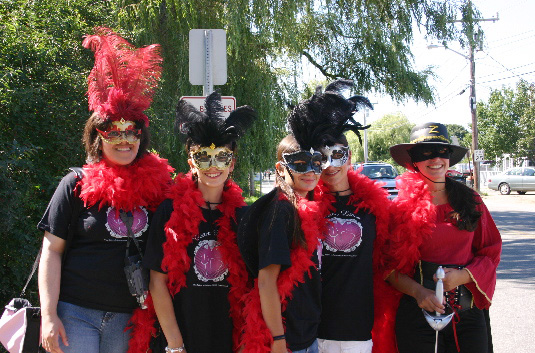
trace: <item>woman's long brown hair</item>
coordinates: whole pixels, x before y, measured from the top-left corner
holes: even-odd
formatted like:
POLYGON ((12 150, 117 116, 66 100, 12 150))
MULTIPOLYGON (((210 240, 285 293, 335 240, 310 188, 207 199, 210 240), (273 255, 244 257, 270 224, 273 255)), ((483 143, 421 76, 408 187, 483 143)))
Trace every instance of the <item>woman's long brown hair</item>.
MULTIPOLYGON (((297 209, 298 207, 298 199, 295 192, 292 188, 277 171, 276 174, 276 179, 278 192, 282 192, 293 206, 293 210, 294 226, 292 232, 292 244, 306 247, 306 242, 301 226, 301 221, 299 217, 297 209)), ((293 136, 294 135, 287 135, 279 144, 277 147, 277 158, 278 162, 284 162, 282 155, 285 153, 290 153, 298 151, 301 149, 299 145, 293 136)), ((310 191, 307 196, 308 200, 313 200, 313 191, 310 191)), ((274 198, 274 202, 278 202, 278 196, 274 198)))

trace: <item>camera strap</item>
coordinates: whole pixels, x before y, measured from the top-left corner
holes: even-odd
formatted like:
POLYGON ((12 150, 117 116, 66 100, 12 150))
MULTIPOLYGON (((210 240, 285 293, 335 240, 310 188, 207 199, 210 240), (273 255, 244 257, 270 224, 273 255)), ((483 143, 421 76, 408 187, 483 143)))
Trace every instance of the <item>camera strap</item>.
POLYGON ((127 229, 127 235, 128 237, 125 257, 126 260, 130 256, 129 252, 130 242, 132 239, 136 247, 141 258, 142 259, 143 259, 143 255, 138 241, 134 235, 132 229, 133 219, 133 215, 131 211, 125 212, 122 210, 120 210, 120 217, 122 221, 125 225, 127 229))

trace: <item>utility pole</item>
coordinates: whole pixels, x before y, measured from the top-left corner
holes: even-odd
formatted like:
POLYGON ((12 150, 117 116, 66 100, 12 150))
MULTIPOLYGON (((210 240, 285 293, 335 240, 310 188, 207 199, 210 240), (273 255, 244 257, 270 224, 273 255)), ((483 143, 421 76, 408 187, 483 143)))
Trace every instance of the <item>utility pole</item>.
MULTIPOLYGON (((478 137, 477 114, 476 86, 475 77, 475 70, 474 47, 477 39, 472 31, 470 33, 470 37, 468 38, 469 46, 469 53, 467 57, 470 63, 470 96, 469 100, 471 113, 472 129, 472 146, 471 156, 473 164, 473 188, 479 192, 480 188, 480 169, 479 162, 475 160, 475 152, 478 148, 478 137)), ((488 18, 474 19, 474 22, 495 21, 499 20, 499 14, 497 14, 495 18, 488 18)), ((464 22, 461 20, 457 20, 453 22, 464 22)), ((471 6, 471 1, 469 1, 469 5, 471 6)))
POLYGON ((472 126, 472 151, 471 155, 473 164, 473 188, 479 192, 480 188, 480 183, 479 162, 475 162, 475 152, 478 148, 478 138, 477 115, 477 102, 476 98, 475 77, 475 69, 474 50, 473 45, 474 41, 470 39, 469 50, 470 72, 470 103, 472 126))

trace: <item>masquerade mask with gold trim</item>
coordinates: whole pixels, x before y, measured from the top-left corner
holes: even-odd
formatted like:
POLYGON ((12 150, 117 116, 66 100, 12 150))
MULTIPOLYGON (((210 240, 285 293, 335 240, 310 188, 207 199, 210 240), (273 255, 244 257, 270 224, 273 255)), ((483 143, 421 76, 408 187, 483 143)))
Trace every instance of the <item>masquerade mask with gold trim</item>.
POLYGON ((282 155, 284 162, 283 164, 296 173, 300 174, 304 174, 312 171, 316 174, 321 174, 322 170, 321 164, 322 156, 321 152, 315 151, 311 147, 311 151, 298 151, 291 153, 283 153, 282 155))
POLYGON ((325 169, 330 166, 337 167, 342 167, 347 161, 349 157, 349 147, 345 146, 338 146, 327 146, 321 150, 322 156, 322 168, 325 169))
POLYGON ((213 166, 221 170, 229 168, 233 158, 233 152, 229 148, 225 147, 217 147, 213 144, 209 147, 202 147, 190 153, 191 158, 194 165, 197 169, 202 170, 208 170, 213 166))
POLYGON ((106 131, 102 131, 98 129, 96 129, 101 137, 104 141, 110 144, 118 144, 124 141, 128 143, 133 144, 139 141, 141 137, 142 133, 142 129, 136 129, 134 122, 122 119, 119 121, 113 121, 111 128, 106 131))

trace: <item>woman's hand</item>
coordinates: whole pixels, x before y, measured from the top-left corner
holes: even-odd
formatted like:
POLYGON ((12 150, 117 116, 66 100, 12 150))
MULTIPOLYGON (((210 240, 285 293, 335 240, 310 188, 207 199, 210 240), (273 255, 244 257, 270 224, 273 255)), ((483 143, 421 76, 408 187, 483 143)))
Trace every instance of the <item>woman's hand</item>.
MULTIPOLYGON (((462 270, 451 268, 444 268, 445 276, 443 280, 444 291, 449 291, 459 286, 467 283, 472 282, 472 280, 467 270, 463 269, 462 270)), ((436 283, 437 280, 436 273, 433 277, 436 283)))
POLYGON ((41 341, 43 347, 47 352, 54 353, 64 353, 59 346, 59 338, 61 338, 64 345, 68 347, 68 338, 65 331, 64 327, 61 321, 57 315, 43 315, 41 322, 41 332, 42 336, 41 341))
POLYGON ((417 302, 419 307, 427 311, 432 312, 438 312, 444 315, 445 311, 445 308, 443 304, 439 302, 438 298, 436 297, 435 292, 424 287, 419 284, 419 288, 415 292, 414 298, 415 298, 417 302))
POLYGON ((416 299, 419 307, 431 312, 435 312, 444 313, 444 306, 439 301, 435 294, 435 292, 424 287, 413 279, 402 273, 393 270, 386 279, 393 287, 403 293, 411 296, 416 299))

